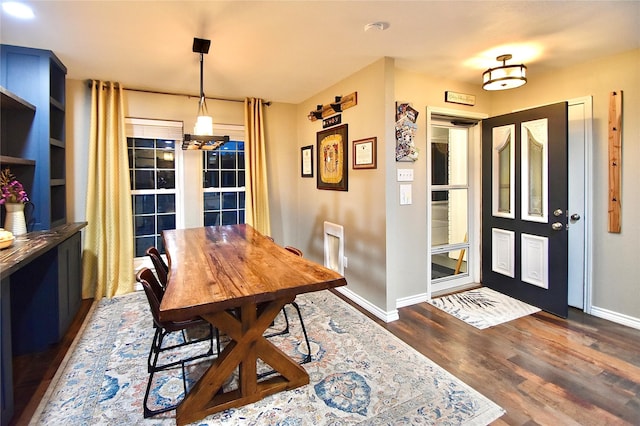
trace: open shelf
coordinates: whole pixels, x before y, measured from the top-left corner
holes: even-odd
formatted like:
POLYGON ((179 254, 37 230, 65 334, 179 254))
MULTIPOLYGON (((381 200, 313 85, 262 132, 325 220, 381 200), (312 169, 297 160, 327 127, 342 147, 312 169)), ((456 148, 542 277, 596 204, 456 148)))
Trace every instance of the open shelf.
POLYGON ((35 160, 26 159, 17 157, 8 156, 0 155, 0 163, 1 167, 15 165, 20 166, 18 165, 27 166, 35 166, 36 164, 35 160))
POLYGON ((29 110, 33 112, 36 112, 36 107, 32 104, 14 94, 5 88, 0 85, 0 104, 2 109, 11 110, 29 110))

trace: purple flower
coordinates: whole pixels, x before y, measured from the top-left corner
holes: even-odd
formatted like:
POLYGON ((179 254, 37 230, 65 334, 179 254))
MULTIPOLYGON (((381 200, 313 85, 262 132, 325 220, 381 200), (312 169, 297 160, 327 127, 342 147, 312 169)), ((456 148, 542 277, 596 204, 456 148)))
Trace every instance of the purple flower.
POLYGON ((9 168, 5 168, 0 174, 0 189, 1 193, 0 204, 11 203, 24 203, 30 200, 23 186, 11 172, 9 168))

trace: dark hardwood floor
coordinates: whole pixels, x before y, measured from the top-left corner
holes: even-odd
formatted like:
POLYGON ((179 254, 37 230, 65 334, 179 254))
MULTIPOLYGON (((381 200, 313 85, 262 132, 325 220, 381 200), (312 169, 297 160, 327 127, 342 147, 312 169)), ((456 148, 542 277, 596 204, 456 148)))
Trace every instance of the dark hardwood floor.
MULTIPOLYGON (((484 330, 478 330, 425 303, 399 309, 400 320, 386 324, 356 306, 362 312, 466 383, 504 408, 508 412, 492 424, 500 425, 640 425, 640 331, 585 314, 572 308, 566 320, 545 313, 539 313, 484 330)), ((90 306, 90 301, 86 301, 64 340, 46 353, 16 359, 16 405, 19 409, 10 424, 15 425, 27 425, 90 306)))
POLYGON ((57 370, 78 332, 93 302, 93 299, 84 299, 78 312, 61 342, 50 347, 45 351, 33 354, 17 356, 13 358, 14 404, 14 414, 8 426, 21 425, 27 425, 38 406, 57 370))
POLYGON ((436 363, 505 409, 507 413, 496 421, 493 425, 640 425, 640 331, 571 309, 567 320, 542 312, 480 331, 424 302, 399 310, 399 320, 386 324, 359 308, 365 314, 436 363))

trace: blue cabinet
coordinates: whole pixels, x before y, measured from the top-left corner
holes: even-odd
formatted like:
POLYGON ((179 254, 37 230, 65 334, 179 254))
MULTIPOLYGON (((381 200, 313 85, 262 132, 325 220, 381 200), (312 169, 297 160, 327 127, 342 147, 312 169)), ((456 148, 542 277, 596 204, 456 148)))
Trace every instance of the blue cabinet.
POLYGON ((65 104, 66 68, 52 51, 5 45, 0 45, 0 90, 2 98, 2 137, 0 141, 0 168, 10 167, 25 186, 29 196, 34 205, 33 217, 35 222, 30 230, 45 230, 66 223, 65 104))
POLYGON ((12 360, 14 356, 28 353, 41 352, 51 345, 60 342, 81 305, 81 279, 82 275, 81 254, 81 230, 86 226, 86 222, 66 224, 49 230, 29 233, 15 242, 11 249, 0 256, 0 425, 4 426, 9 423, 13 415, 13 391, 12 360))

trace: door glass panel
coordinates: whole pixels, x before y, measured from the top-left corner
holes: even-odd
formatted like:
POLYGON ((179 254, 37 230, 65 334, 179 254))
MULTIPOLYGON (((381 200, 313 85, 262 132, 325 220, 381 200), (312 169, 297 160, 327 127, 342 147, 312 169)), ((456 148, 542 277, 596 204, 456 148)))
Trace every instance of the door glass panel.
POLYGON ((450 244, 456 244, 466 242, 467 233, 468 213, 467 197, 468 191, 466 188, 459 189, 436 191, 432 191, 432 201, 431 205, 432 221, 432 247, 450 244))
POLYGON ((492 160, 492 215, 497 216, 511 218, 515 217, 514 211, 515 193, 514 183, 515 169, 515 148, 514 143, 515 125, 506 125, 508 126, 497 127, 492 129, 492 145, 493 149, 492 160))
POLYGON ((547 199, 548 167, 547 149, 548 145, 547 118, 521 123, 521 148, 522 180, 522 219, 525 220, 539 222, 547 222, 547 217, 548 203, 547 199))
POLYGON ((432 185, 467 185, 468 160, 467 145, 467 130, 433 126, 433 134, 431 144, 431 155, 432 185))
POLYGON ((432 280, 449 277, 461 274, 465 274, 468 272, 467 265, 467 256, 466 249, 462 249, 460 250, 454 250, 442 253, 434 254, 432 256, 432 267, 431 276, 432 280))
POLYGON ((529 207, 528 209, 529 215, 542 216, 542 160, 543 146, 535 140, 528 131, 528 152, 529 156, 528 160, 529 176, 528 194, 529 198, 529 207))
POLYGON ((501 150, 500 148, 498 156, 499 162, 498 170, 499 176, 499 190, 498 194, 499 198, 498 205, 498 211, 504 213, 510 213, 510 191, 511 187, 510 166, 510 151, 511 143, 509 141, 501 150))

